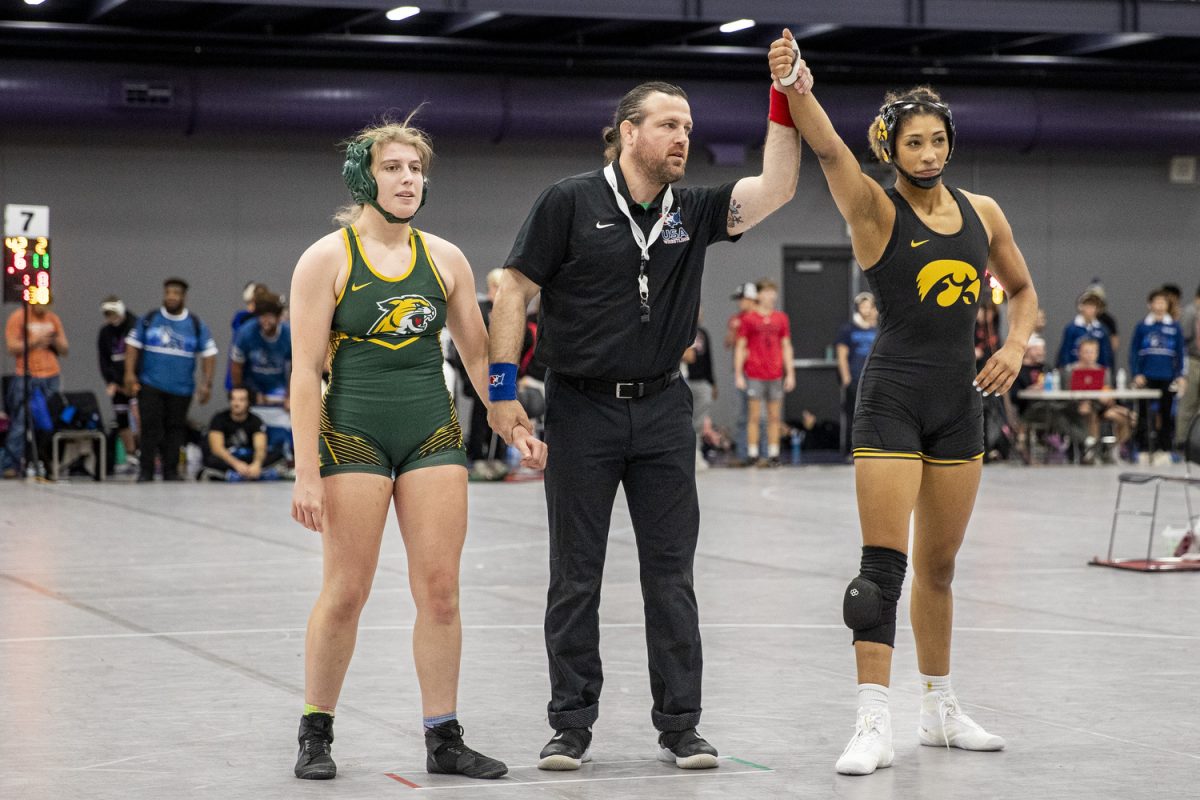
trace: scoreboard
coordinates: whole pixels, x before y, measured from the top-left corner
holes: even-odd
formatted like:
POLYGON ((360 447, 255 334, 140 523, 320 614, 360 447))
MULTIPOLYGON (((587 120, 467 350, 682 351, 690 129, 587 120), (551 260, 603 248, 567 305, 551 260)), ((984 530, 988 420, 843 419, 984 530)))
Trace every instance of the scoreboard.
POLYGON ((51 303, 51 252, 49 236, 5 236, 4 241, 3 264, 3 302, 22 302, 45 305, 51 303))

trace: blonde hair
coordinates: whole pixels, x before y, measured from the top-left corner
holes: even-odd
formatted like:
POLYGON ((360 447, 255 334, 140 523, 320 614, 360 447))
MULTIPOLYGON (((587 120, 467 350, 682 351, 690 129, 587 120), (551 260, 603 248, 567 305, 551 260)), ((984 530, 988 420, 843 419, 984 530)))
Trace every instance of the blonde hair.
MULTIPOLYGON (((428 174, 433 157, 432 141, 427 133, 411 124, 412 120, 420 110, 420 105, 401 121, 385 116, 377 123, 367 126, 352 138, 340 144, 342 148, 369 139, 373 141, 370 152, 372 165, 376 163, 384 146, 389 144, 396 143, 412 146, 417 152, 421 164, 423 176, 428 174)), ((352 203, 338 209, 332 220, 340 227, 347 227, 356 223, 363 213, 364 204, 352 203)))
MULTIPOLYGON (((906 101, 919 101, 939 103, 943 102, 938 92, 928 85, 920 85, 903 92, 889 91, 885 96, 883 106, 906 101)), ((868 130, 868 140, 871 152, 878 161, 885 162, 879 134, 885 128, 881 113, 872 120, 868 130)), ((895 130, 891 132, 893 139, 898 138, 900 129, 904 121, 910 117, 925 114, 933 114, 932 110, 917 107, 900 111, 895 130)), ((893 154, 895 151, 895 141, 892 142, 893 154)))

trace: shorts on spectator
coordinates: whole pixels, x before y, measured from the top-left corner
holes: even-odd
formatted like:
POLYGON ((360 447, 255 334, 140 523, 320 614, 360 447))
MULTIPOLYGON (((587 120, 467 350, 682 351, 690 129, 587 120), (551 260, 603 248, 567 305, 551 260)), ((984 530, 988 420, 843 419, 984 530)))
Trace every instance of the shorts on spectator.
POLYGON ((781 401, 784 397, 783 380, 781 379, 767 380, 748 379, 746 393, 748 398, 773 402, 781 401))

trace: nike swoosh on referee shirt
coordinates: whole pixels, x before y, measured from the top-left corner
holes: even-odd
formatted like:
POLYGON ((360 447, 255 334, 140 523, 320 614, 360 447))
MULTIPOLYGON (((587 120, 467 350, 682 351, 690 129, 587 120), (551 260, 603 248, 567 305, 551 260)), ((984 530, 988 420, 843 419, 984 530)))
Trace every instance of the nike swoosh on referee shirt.
POLYGON ((910 240, 910 245, 912 248, 916 248, 928 242, 930 240, 926 240, 918 241, 910 240))
POLYGON ((603 224, 597 221, 596 226, 597 229, 601 229, 613 226, 616 223, 611 223, 603 224))
POLYGON ((365 288, 365 287, 370 285, 374 282, 369 282, 362 284, 352 284, 351 289, 352 292, 356 292, 361 289, 365 288))

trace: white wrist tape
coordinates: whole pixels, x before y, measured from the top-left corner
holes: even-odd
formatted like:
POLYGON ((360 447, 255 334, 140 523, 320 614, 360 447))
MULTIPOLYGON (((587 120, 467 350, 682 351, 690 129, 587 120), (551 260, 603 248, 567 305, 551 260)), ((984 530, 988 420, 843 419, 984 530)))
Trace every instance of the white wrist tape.
POLYGON ((780 84, 786 87, 795 83, 798 77, 801 65, 801 56, 798 44, 794 39, 791 43, 794 55, 794 63, 791 72, 786 76, 779 79, 780 84))

